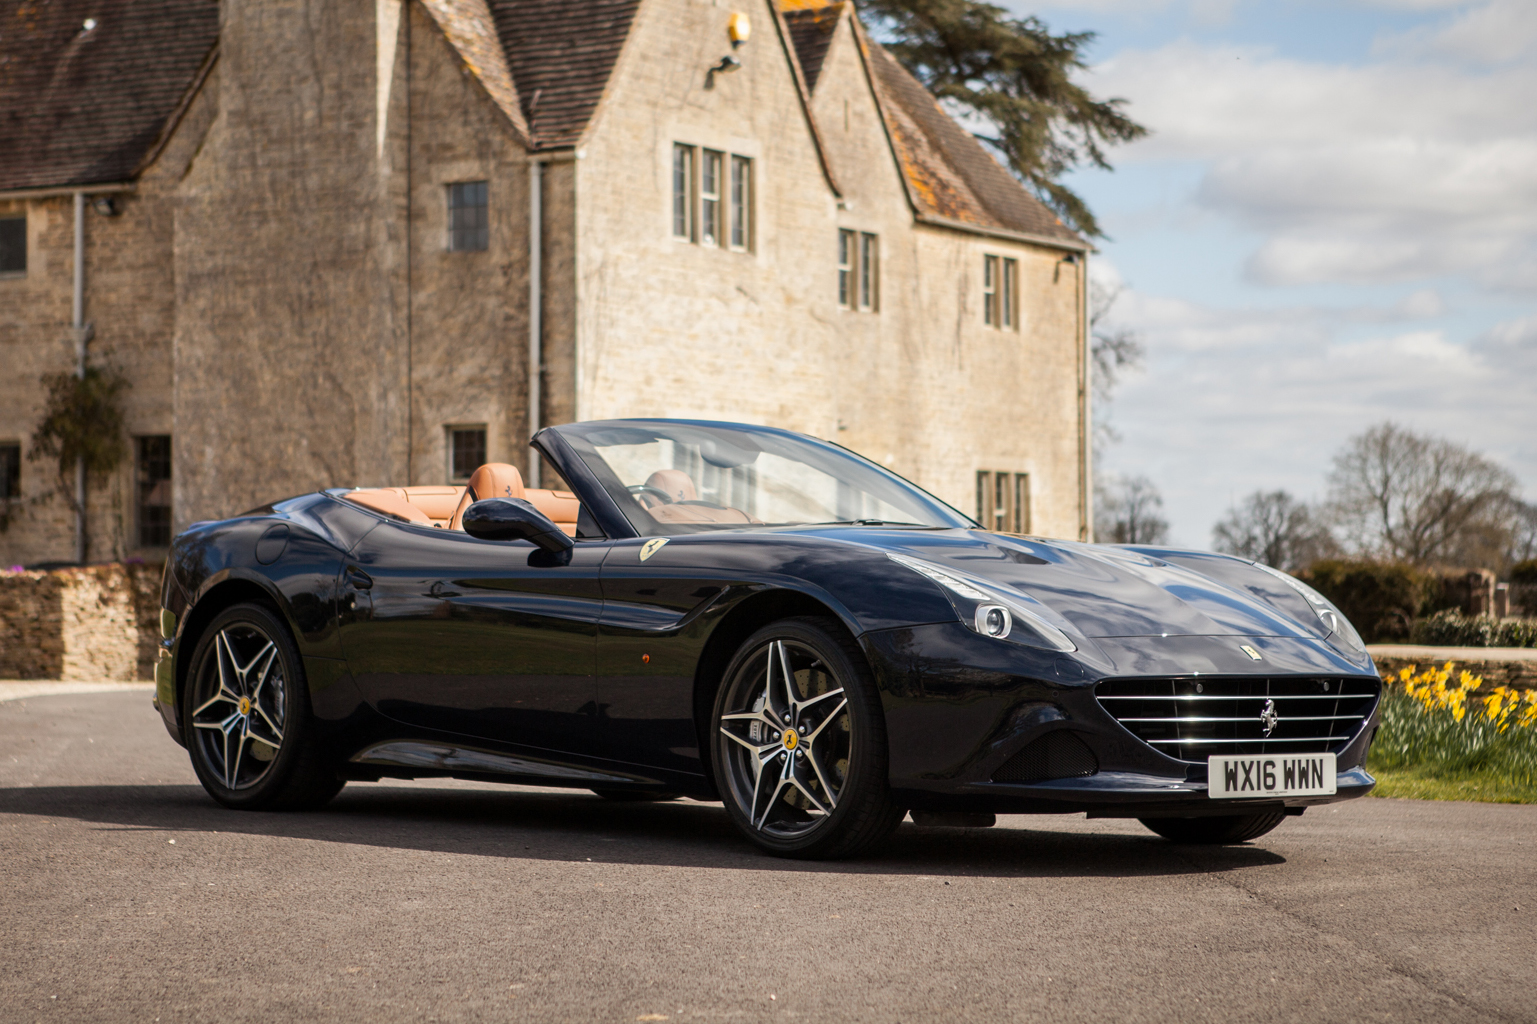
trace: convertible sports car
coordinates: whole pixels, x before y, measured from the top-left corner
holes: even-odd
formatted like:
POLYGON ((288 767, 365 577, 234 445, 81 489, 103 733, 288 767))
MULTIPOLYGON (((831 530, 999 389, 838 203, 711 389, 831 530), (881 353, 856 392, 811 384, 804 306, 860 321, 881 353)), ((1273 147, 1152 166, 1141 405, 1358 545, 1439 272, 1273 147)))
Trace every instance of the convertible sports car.
POLYGON ((552 426, 531 441, 567 489, 529 489, 512 465, 482 465, 465 486, 334 489, 280 501, 226 521, 196 524, 175 539, 165 576, 156 705, 211 796, 231 808, 315 807, 351 781, 442 776, 591 789, 608 799, 719 799, 746 838, 775 855, 845 857, 883 840, 909 810, 918 824, 990 825, 998 812, 1134 817, 1172 841, 1219 843, 1254 839, 1310 805, 1365 795, 1375 783, 1363 766, 1377 719, 1380 682, 1358 634, 1331 603, 1299 581, 1263 565, 1205 552, 1082 544, 992 533, 907 481, 836 445, 779 429, 693 421, 621 420, 552 426))

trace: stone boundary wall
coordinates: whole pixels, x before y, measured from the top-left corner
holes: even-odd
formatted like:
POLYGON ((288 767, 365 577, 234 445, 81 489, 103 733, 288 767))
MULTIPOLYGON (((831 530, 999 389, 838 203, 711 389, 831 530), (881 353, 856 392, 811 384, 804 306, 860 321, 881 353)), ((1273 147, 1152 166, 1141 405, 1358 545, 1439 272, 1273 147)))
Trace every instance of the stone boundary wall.
POLYGON ((81 681, 124 681, 152 679, 157 640, 161 566, 141 563, 111 563, 44 571, 0 572, 0 678, 81 681))
POLYGON ((1486 688, 1503 685, 1519 689, 1537 689, 1537 660, 1501 661, 1481 661, 1474 658, 1464 659, 1456 657, 1396 657, 1374 656, 1374 661, 1381 675, 1395 680, 1402 669, 1411 668, 1417 673, 1432 667, 1439 668, 1449 661, 1453 663, 1454 676, 1464 670, 1483 679, 1486 688))

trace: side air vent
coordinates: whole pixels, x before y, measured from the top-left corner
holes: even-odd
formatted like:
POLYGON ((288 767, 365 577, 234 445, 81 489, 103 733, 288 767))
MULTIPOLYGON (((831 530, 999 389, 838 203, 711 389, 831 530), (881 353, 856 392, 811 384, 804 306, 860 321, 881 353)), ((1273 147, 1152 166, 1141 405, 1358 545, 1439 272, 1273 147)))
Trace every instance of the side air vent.
POLYGON ((1026 783, 1062 778, 1082 777, 1096 774, 1100 770, 1097 758, 1091 749, 1074 733, 1060 730, 1046 734, 1027 745, 1002 765, 992 776, 993 782, 1026 783))
POLYGON ((1097 686, 1097 697, 1103 707, 1139 739, 1174 759, 1201 764, 1212 754, 1258 755, 1339 752, 1359 733, 1377 705, 1381 683, 1374 678, 1336 677, 1287 678, 1202 676, 1183 678, 1106 680, 1097 686))

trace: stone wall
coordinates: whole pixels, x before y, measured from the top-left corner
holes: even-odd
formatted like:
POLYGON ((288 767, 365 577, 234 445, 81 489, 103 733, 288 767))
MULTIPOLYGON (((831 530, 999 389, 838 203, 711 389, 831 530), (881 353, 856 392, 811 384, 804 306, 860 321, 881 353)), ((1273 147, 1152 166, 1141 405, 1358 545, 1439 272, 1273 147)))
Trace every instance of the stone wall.
POLYGON ((81 681, 152 679, 158 628, 160 566, 114 563, 44 572, 32 571, 0 573, 0 678, 81 681))
POLYGON ((1490 661, 1451 659, 1411 658, 1374 656, 1374 661, 1381 675, 1387 678, 1396 678, 1401 670, 1408 668, 1417 673, 1433 667, 1440 668, 1448 660, 1452 660, 1454 674, 1465 670, 1482 678, 1486 688, 1502 685, 1520 689, 1537 688, 1537 660, 1507 661, 1490 661))

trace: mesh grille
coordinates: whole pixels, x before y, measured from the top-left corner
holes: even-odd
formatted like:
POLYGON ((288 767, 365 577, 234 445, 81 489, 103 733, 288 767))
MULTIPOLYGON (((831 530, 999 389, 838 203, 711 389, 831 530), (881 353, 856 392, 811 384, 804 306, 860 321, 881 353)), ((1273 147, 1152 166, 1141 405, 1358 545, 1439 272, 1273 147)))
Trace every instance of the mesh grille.
POLYGON ((1102 707, 1139 738, 1171 758, 1201 764, 1212 754, 1289 754, 1338 752, 1356 735, 1373 712, 1380 693, 1380 680, 1358 677, 1295 677, 1285 678, 1207 676, 1170 679, 1107 680, 1095 689, 1102 707))
POLYGON ((1080 738, 1071 732, 1057 731, 1041 737, 1027 745, 1002 765, 992 776, 993 781, 1021 783, 1094 775, 1100 770, 1096 756, 1080 738))

